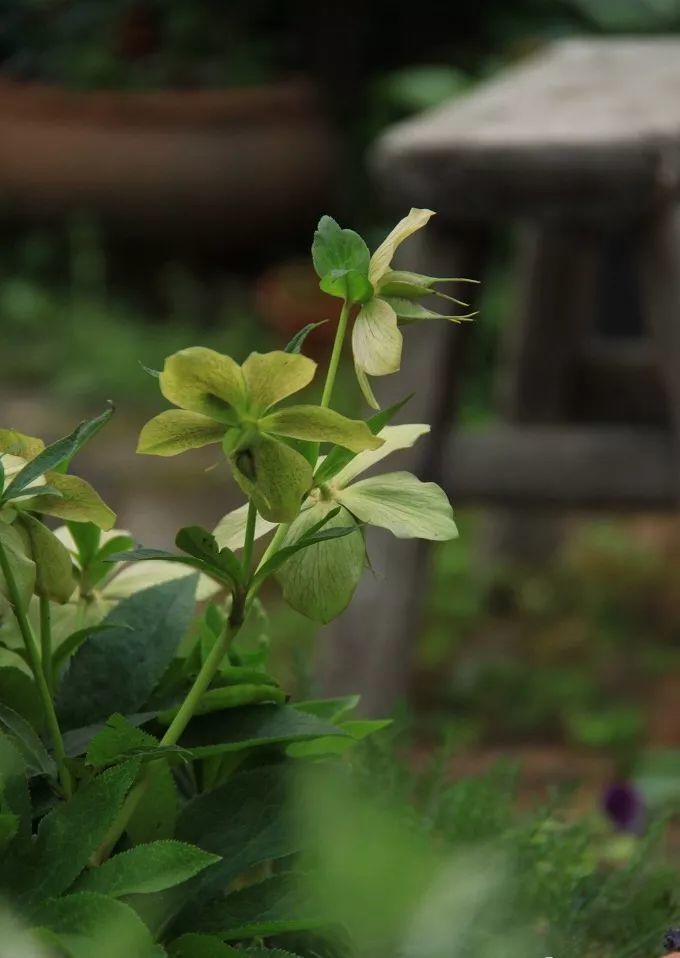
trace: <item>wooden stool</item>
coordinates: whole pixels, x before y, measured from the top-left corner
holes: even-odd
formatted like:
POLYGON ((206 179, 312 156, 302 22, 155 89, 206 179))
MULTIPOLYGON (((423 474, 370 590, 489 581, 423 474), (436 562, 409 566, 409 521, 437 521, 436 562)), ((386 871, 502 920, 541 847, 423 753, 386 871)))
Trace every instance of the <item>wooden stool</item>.
MULTIPOLYGON (((674 509, 680 501, 680 213, 680 41, 671 39, 565 41, 475 90, 469 96, 392 128, 378 141, 371 160, 375 179, 390 206, 400 213, 412 205, 438 211, 430 237, 450 259, 440 275, 460 275, 461 260, 469 275, 480 276, 481 236, 508 220, 522 224, 518 272, 521 290, 515 323, 508 324, 499 374, 499 409, 503 424, 478 434, 451 433, 452 398, 463 341, 475 332, 472 327, 444 330, 452 349, 445 369, 435 351, 433 371, 444 378, 439 388, 427 388, 432 402, 422 414, 435 425, 426 469, 448 489, 455 504, 478 502, 513 510, 522 518, 540 508, 674 509)), ((388 615, 385 604, 400 604, 402 615, 389 615, 390 621, 418 621, 403 609, 419 600, 403 579, 396 587, 388 581, 374 606, 377 618, 388 615)), ((375 668, 366 688, 382 708, 404 693, 408 679, 407 665, 389 689, 375 668)), ((424 254, 410 249, 401 262, 430 274, 437 272, 424 254)), ((505 523, 512 542, 518 525, 511 512, 505 523)), ((412 636, 391 639, 401 656, 412 636)), ((401 395, 423 385, 400 380, 401 395)), ((370 645, 372 627, 363 619, 364 643, 370 645)), ((420 327, 406 349, 428 349, 419 345, 420 327)))

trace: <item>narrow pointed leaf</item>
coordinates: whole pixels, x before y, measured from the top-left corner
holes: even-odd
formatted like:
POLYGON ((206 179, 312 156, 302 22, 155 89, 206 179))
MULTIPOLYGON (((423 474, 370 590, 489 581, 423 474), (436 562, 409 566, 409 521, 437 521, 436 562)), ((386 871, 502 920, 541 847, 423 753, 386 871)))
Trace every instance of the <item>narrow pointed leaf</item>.
POLYGON ((220 857, 183 842, 175 841, 158 841, 131 849, 115 856, 84 875, 78 883, 77 890, 95 892, 114 898, 135 894, 147 894, 161 891, 184 882, 209 866, 219 861, 220 857))
POLYGON ((305 340, 309 334, 322 325, 326 324, 328 320, 321 321, 307 324, 295 334, 283 350, 287 353, 295 354, 300 353, 305 340))
POLYGON ((113 406, 110 406, 104 413, 92 420, 83 422, 69 435, 46 447, 31 460, 12 481, 6 492, 13 494, 28 487, 38 478, 70 461, 77 452, 106 424, 113 414, 113 406))
POLYGON ((189 555, 203 562, 209 568, 223 572, 233 583, 238 584, 242 581, 242 568, 238 559, 228 547, 219 548, 215 539, 211 533, 199 526, 193 526, 180 529, 176 536, 175 542, 178 548, 189 555))
POLYGON ((0 728, 10 736, 23 757, 29 774, 54 776, 55 766, 44 745, 30 724, 20 715, 4 704, 0 704, 0 728))

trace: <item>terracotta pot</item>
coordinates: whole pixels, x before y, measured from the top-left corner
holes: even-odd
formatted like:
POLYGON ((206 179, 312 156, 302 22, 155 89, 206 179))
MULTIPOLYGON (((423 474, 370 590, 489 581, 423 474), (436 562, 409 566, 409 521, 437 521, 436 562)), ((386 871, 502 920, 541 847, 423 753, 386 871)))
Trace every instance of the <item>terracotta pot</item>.
POLYGON ((275 266, 263 273, 256 283, 255 296, 257 309, 265 324, 277 333, 282 343, 288 342, 292 336, 307 324, 329 320, 310 334, 305 343, 305 352, 312 355, 324 353, 328 343, 332 342, 335 334, 337 312, 341 300, 334 300, 319 289, 319 281, 313 268, 307 260, 292 260, 275 266))
POLYGON ((169 231, 190 232, 192 241, 216 236, 225 249, 257 244, 266 238, 287 235, 313 220, 327 195, 332 176, 333 138, 316 102, 313 88, 305 81, 292 81, 258 88, 217 91, 75 92, 44 86, 0 81, 0 193, 3 211, 26 218, 51 216, 87 209, 128 230, 159 236, 169 231))

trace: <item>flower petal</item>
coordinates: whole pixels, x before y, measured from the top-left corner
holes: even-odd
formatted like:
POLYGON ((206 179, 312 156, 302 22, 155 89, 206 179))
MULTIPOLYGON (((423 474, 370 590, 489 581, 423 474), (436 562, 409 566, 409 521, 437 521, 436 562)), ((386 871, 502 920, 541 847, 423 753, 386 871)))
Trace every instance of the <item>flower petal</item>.
POLYGON ((61 604, 68 602, 76 587, 71 558, 67 549, 52 531, 37 519, 30 515, 21 515, 17 520, 19 532, 23 535, 28 551, 36 566, 35 594, 61 604))
POLYGON ((356 517, 370 524, 386 528, 399 538, 419 538, 438 541, 456 538, 458 534, 451 506, 443 490, 434 483, 421 481, 410 473, 398 472, 362 480, 336 493, 336 498, 356 517))
MULTIPOLYGON (((245 540, 245 533, 249 506, 247 504, 234 510, 223 517, 213 531, 213 535, 219 547, 234 550, 242 548, 245 540)), ((266 520, 258 514, 255 526, 255 539, 262 537, 274 528, 276 524, 266 520)))
MULTIPOLYGON (((301 550, 286 561, 276 575, 282 587, 285 601, 295 610, 318 622, 327 623, 341 613, 348 605, 364 570, 366 563, 364 538, 360 531, 343 537, 322 541, 301 550)), ((290 545, 298 540, 312 525, 322 519, 330 509, 336 508, 337 504, 331 501, 316 504, 302 512, 292 524, 282 545, 290 545)), ((324 528, 345 527, 353 525, 355 521, 346 509, 340 508, 339 513, 327 522, 324 528)))
POLYGON ((253 409, 264 412, 271 406, 308 385, 313 379, 316 369, 316 363, 304 355, 279 351, 273 351, 265 354, 255 352, 251 353, 242 365, 242 371, 249 400, 253 409))
MULTIPOLYGON (((7 556, 23 606, 27 606, 35 587, 36 568, 34 563, 27 553, 26 545, 19 531, 15 527, 0 520, 0 542, 7 556)), ((9 598, 7 585, 3 575, 0 570, 0 595, 9 598)))
POLYGON ((45 446, 44 442, 40 439, 28 436, 20 433, 14 430, 6 429, 0 429, 0 454, 7 453, 13 456, 20 457, 27 461, 31 460, 44 450, 45 446))
POLYGON ((355 363, 355 372, 360 389, 368 405, 374 409, 379 410, 380 406, 375 396, 365 372, 360 366, 355 363))
POLYGON ((231 407, 238 408, 245 403, 245 389, 240 366, 230 357, 204 347, 190 347, 173 354, 165 360, 164 368, 159 377, 161 391, 165 398, 178 407, 229 423, 235 422, 231 407))
POLYGON ((432 210, 412 208, 407 216, 398 223, 372 255, 370 262, 368 277, 374 286, 389 268, 397 247, 412 234, 426 225, 429 220, 434 214, 432 210))
POLYGON ((417 440, 430 431, 430 426, 426 424, 402 424, 394 426, 386 426, 378 433, 378 437, 383 439, 383 445, 378 449, 361 452, 339 471, 333 479, 333 485, 339 488, 344 488, 357 476, 366 471, 392 453, 396 451, 412 447, 417 440))
POLYGON ((138 453, 162 456, 172 456, 194 448, 221 441, 227 428, 226 424, 218 422, 202 414, 181 410, 167 410, 147 422, 140 433, 137 449, 138 453))
POLYGON ((274 434, 296 439, 331 442, 357 453, 367 449, 378 449, 382 444, 382 440, 375 436, 363 420, 352 420, 330 409, 309 405, 297 405, 280 410, 261 419, 259 425, 262 430, 274 434))
POLYGON ((309 462, 298 452, 283 442, 264 435, 259 435, 238 447, 229 457, 234 477, 245 494, 252 499, 261 515, 266 519, 275 523, 292 522, 298 515, 303 498, 312 484, 312 468, 309 462))
POLYGON ((398 371, 400 367, 403 336, 399 330, 396 312, 383 300, 375 297, 361 309, 354 323, 352 335, 352 345, 355 362, 367 375, 376 376, 387 375, 398 371))
POLYGON ((49 486, 57 490, 62 495, 39 495, 21 502, 21 508, 68 520, 94 523, 102 529, 109 530, 114 526, 116 514, 109 508, 90 484, 79 477, 67 474, 47 473, 46 479, 49 486))

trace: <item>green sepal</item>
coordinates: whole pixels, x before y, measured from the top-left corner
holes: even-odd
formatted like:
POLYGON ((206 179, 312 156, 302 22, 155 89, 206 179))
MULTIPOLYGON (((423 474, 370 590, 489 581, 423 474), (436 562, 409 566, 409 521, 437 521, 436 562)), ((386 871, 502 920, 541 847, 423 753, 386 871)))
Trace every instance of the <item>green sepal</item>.
POLYGON ((355 269, 334 269, 321 278, 319 286, 321 290, 329 295, 342 299, 351 304, 363 304, 373 297, 374 289, 367 276, 355 269))
POLYGON ((15 523, 24 537, 28 553, 34 561, 36 570, 34 591, 37 595, 60 604, 68 602, 76 587, 70 553, 50 529, 37 519, 28 514, 20 514, 15 523))
POLYGON ((291 522, 297 515, 301 504, 312 483, 312 468, 309 462, 298 452, 283 442, 268 436, 252 434, 230 454, 229 460, 234 478, 242 490, 255 504, 260 514, 269 521, 279 523, 291 522))
POLYGON ((324 214, 319 221, 312 244, 312 258, 315 270, 320 279, 334 270, 355 270, 367 277, 370 261, 370 252, 365 242, 359 234, 350 229, 342 229, 332 217, 324 214))

